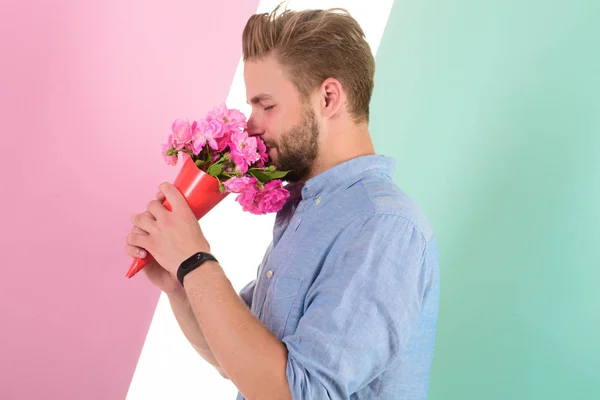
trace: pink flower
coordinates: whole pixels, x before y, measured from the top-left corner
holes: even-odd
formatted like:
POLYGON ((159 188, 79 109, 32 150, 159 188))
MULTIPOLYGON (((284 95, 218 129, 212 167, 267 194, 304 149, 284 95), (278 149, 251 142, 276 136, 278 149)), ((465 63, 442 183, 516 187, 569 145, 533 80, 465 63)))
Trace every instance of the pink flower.
POLYGON ((230 148, 231 142, 230 135, 224 135, 224 136, 216 140, 217 142, 217 149, 215 149, 219 152, 222 152, 227 149, 228 145, 230 148))
POLYGON ((176 119, 172 124, 172 135, 170 135, 169 140, 178 151, 189 145, 192 139, 192 130, 189 122, 180 119, 176 119))
POLYGON ((214 109, 207 113, 207 119, 213 119, 218 121, 223 124, 224 124, 225 130, 231 133, 241 130, 245 130, 247 126, 246 123, 246 118, 243 113, 236 109, 230 109, 223 103, 219 106, 214 108, 214 109))
POLYGON ((210 147, 216 150, 218 149, 217 139, 222 138, 225 132, 223 124, 216 120, 212 119, 204 119, 199 121, 194 130, 194 151, 196 155, 201 151, 205 144, 208 143, 210 147))
MULTIPOLYGON (((241 187, 234 187, 241 190, 236 199, 240 204, 244 210, 253 214, 261 215, 279 211, 284 205, 289 197, 289 193, 283 186, 281 180, 274 180, 264 185, 263 189, 259 189, 257 183, 251 183, 242 188, 241 187)), ((231 185, 237 185, 236 182, 231 185)))
POLYGON ((257 194, 258 200, 257 198, 258 208, 264 213, 278 212, 283 207, 290 195, 288 191, 284 188, 281 180, 274 180, 264 185, 263 189, 257 194))
POLYGON ((177 154, 173 155, 167 155, 167 152, 173 148, 169 143, 162 145, 162 154, 164 159, 167 164, 167 165, 171 165, 173 166, 177 164, 178 159, 177 154))
POLYGON ((264 143, 261 139, 257 137, 257 147, 259 155, 259 159, 257 165, 259 168, 263 168, 268 160, 269 158, 267 151, 266 145, 264 143))
POLYGON ((257 150, 257 142, 256 137, 249 137, 246 131, 239 131, 234 133, 231 135, 230 158, 236 165, 239 171, 246 173, 249 165, 259 160, 260 156, 257 150))
POLYGON ((242 206, 243 211, 252 212, 250 213, 255 214, 259 215, 263 213, 258 207, 256 200, 256 196, 259 190, 257 185, 249 185, 236 197, 236 201, 242 206))
POLYGON ((240 193, 247 190, 254 191, 258 190, 256 185, 257 181, 255 177, 242 176, 244 177, 234 177, 229 179, 223 183, 225 187, 229 192, 234 193, 240 193))
POLYGON ((200 137, 195 137, 192 144, 192 151, 194 155, 198 156, 206 144, 206 140, 204 138, 200 137))

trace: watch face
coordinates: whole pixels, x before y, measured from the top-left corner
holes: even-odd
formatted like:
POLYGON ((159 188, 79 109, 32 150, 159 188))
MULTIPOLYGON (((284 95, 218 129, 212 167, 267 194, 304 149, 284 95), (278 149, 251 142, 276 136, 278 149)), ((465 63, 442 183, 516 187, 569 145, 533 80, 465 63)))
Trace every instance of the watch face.
POLYGON ((204 253, 202 252, 198 252, 187 260, 182 263, 182 268, 185 270, 192 268, 194 268, 200 263, 202 263, 209 260, 213 260, 215 258, 209 254, 204 253))
POLYGON ((198 264, 198 262, 202 261, 204 257, 202 253, 197 253, 184 262, 182 266, 184 270, 186 270, 193 267, 198 264))

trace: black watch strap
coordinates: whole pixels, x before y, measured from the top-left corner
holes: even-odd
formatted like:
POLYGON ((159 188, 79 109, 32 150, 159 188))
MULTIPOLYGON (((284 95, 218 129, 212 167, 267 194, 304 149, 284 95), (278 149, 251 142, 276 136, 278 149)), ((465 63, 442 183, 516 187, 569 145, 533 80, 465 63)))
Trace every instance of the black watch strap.
POLYGON ((197 268, 201 266, 204 262, 209 261, 218 261, 212 254, 204 252, 199 252, 189 257, 189 258, 182 262, 177 271, 177 279, 183 287, 183 280, 186 275, 197 268))

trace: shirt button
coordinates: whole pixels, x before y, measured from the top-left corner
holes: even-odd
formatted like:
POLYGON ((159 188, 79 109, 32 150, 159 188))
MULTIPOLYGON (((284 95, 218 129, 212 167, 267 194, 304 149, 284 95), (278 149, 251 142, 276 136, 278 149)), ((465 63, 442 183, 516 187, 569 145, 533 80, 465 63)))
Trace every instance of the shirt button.
POLYGON ((266 274, 267 278, 271 278, 273 276, 273 272, 272 270, 268 270, 267 272, 266 270, 266 274))
POLYGON ((319 205, 321 201, 320 197, 319 199, 318 197, 315 202, 316 205, 319 205))

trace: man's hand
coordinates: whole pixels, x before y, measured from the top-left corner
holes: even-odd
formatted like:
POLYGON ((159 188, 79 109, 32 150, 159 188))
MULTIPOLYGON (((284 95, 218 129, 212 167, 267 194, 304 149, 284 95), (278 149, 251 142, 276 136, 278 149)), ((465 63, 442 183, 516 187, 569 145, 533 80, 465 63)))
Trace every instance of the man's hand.
POLYGON ((149 252, 160 265, 174 277, 181 262, 199 251, 210 252, 210 247, 191 209, 178 189, 169 183, 163 183, 158 188, 172 207, 172 211, 167 210, 159 199, 149 202, 145 212, 135 215, 132 219, 134 227, 126 242, 131 246, 143 249, 149 252))
MULTIPOLYGON (((169 295, 183 292, 183 289, 175 277, 161 266, 154 258, 143 269, 143 271, 152 284, 156 286, 162 291, 169 295)), ((133 258, 145 258, 148 256, 148 252, 142 248, 129 244, 128 238, 126 241, 126 253, 133 258)), ((134 234, 147 235, 147 232, 134 225, 129 234, 134 234)), ((166 199, 163 193, 159 191, 156 196, 156 200, 162 203, 166 199)))

